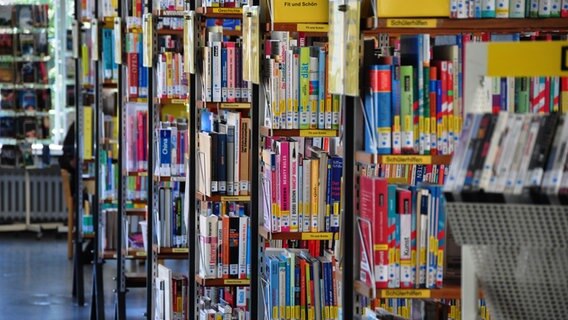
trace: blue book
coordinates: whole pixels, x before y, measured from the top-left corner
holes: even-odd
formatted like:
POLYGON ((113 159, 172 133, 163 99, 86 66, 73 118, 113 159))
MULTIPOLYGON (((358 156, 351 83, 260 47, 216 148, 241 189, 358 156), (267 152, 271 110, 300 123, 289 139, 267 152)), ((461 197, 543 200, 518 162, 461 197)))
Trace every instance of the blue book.
POLYGON ((163 127, 160 131, 159 151, 160 167, 160 171, 159 169, 160 176, 171 176, 171 150, 172 148, 171 143, 172 139, 171 134, 171 130, 168 128, 165 129, 163 127))
POLYGON ((421 155, 424 150, 419 150, 421 137, 423 137, 423 133, 419 132, 418 121, 420 115, 424 113, 424 74, 423 70, 424 62, 424 35, 403 35, 400 40, 400 45, 401 65, 408 66, 412 66, 413 74, 412 92, 414 101, 413 100, 414 144, 415 151, 420 151, 421 155))
POLYGON ((138 95, 139 93, 139 97, 144 98, 148 96, 148 75, 147 68, 143 67, 143 53, 145 49, 143 47, 143 43, 142 39, 143 35, 141 35, 139 39, 138 46, 138 74, 139 90, 138 95))
POLYGON ((227 48, 222 46, 221 51, 221 97, 223 102, 227 102, 228 92, 228 73, 227 52, 227 48))
POLYGON ((377 142, 377 136, 375 127, 376 119, 375 111, 373 107, 373 100, 372 96, 370 92, 364 92, 364 118, 364 129, 365 153, 376 154, 378 153, 377 142))
POLYGON ((501 99, 500 106, 502 111, 507 111, 508 105, 508 99, 507 94, 508 90, 507 81, 507 77, 500 77, 500 101, 501 99))
POLYGON ((377 154, 392 154, 392 149, 391 144, 392 122, 391 107, 392 77, 391 73, 392 67, 389 65, 373 65, 369 67, 371 76, 374 81, 371 81, 371 93, 375 110, 376 119, 377 141, 377 154))
POLYGON ((339 232, 340 216, 341 187, 342 176, 343 172, 343 158, 338 156, 333 156, 330 158, 331 164, 331 204, 330 202, 331 211, 330 232, 339 232))
POLYGON ((114 50, 113 31, 112 29, 104 29, 102 34, 103 38, 102 48, 103 56, 103 70, 104 68, 103 76, 105 80, 115 80, 114 73, 114 58, 113 60, 114 55, 113 50, 114 50))
POLYGON ((201 125, 200 127, 202 132, 211 132, 213 131, 214 121, 214 114, 208 110, 206 109, 202 109, 201 112, 200 119, 201 125))

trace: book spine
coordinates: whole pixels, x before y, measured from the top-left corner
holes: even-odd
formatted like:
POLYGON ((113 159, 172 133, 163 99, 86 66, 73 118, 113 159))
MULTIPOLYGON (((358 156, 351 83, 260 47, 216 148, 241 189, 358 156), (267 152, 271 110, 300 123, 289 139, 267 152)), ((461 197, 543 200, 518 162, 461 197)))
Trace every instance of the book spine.
POLYGON ((167 128, 163 128, 159 130, 160 134, 160 141, 159 146, 160 158, 159 156, 160 162, 160 176, 170 176, 171 174, 171 130, 167 128))
POLYGON ((509 18, 509 0, 497 0, 496 2, 495 15, 496 18, 509 18))
POLYGON ((240 195, 250 195, 250 180, 251 176, 250 169, 250 159, 251 127, 251 118, 241 118, 240 145, 240 186, 240 195))
POLYGON ((331 204, 330 204, 332 212, 331 213, 331 219, 330 223, 331 227, 331 232, 339 232, 340 219, 341 197, 341 185, 343 169, 343 159, 340 157, 332 157, 331 160, 331 204))
MULTIPOLYGON (((561 17, 563 18, 568 17, 568 0, 562 0, 561 7, 561 17)), ((525 0, 527 1, 529 0, 525 0)))
POLYGON ((228 246, 228 242, 226 242, 225 235, 228 231, 223 229, 224 223, 222 217, 221 219, 218 219, 217 226, 218 224, 217 233, 218 244, 217 253, 217 269, 215 277, 218 278, 223 278, 223 270, 224 264, 223 266, 224 258, 224 252, 223 247, 228 246))
POLYGON ((234 146, 235 142, 235 130, 234 126, 229 126, 227 130, 227 147, 226 151, 227 167, 227 195, 235 195, 234 184, 234 174, 235 166, 234 168, 235 160, 234 146))
POLYGON ((539 4, 538 17, 541 18, 546 18, 551 17, 551 14, 552 0, 539 0, 539 4))
POLYGON ((223 46, 221 50, 221 101, 223 102, 227 102, 228 96, 228 63, 227 50, 226 46, 223 46))
POLYGON ((392 150, 391 145, 391 134, 392 122, 391 111, 392 107, 391 104, 392 77, 390 65, 375 65, 371 67, 371 73, 370 77, 371 83, 371 93, 377 113, 377 120, 376 129, 378 132, 377 150, 379 154, 391 154, 392 150))
POLYGON ((240 218, 236 216, 230 216, 229 219, 229 279, 235 279, 239 278, 239 253, 240 229, 240 218))
POLYGON ((222 43, 218 41, 214 41, 211 47, 212 53, 212 98, 214 102, 222 102, 221 85, 222 76, 221 53, 221 49, 222 43))
POLYGON ((401 272, 400 279, 401 288, 413 288, 414 286, 412 274, 412 249, 411 238, 412 228, 411 197, 410 191, 406 190, 397 190, 397 204, 400 222, 400 256, 401 272))
POLYGON ((526 5, 525 1, 529 1, 527 0, 510 0, 510 12, 509 17, 512 18, 525 18, 526 10, 525 12, 526 6, 526 5))
POLYGON ((299 61, 299 111, 300 129, 310 129, 310 116, 311 112, 310 105, 310 59, 309 48, 305 47, 300 48, 299 61))
POLYGON ((410 154, 414 153, 414 134, 413 111, 413 66, 400 66, 401 76, 400 84, 401 90, 401 106, 400 111, 402 139, 402 153, 410 154))
POLYGON ((384 179, 374 179, 375 189, 374 199, 375 205, 375 209, 374 213, 375 219, 372 228, 374 228, 373 234, 375 239, 373 242, 373 250, 375 258, 374 272, 375 276, 375 284, 377 288, 388 288, 388 280, 389 276, 388 269, 389 266, 388 251, 388 190, 387 181, 384 179))
POLYGON ((246 279, 247 277, 247 235, 249 227, 248 220, 248 216, 241 216, 239 219, 239 248, 238 273, 239 279, 246 279))
POLYGON ((236 102, 236 94, 235 89, 236 81, 235 76, 236 78, 236 72, 235 68, 236 64, 235 57, 235 43, 231 42, 227 42, 227 58, 228 62, 227 77, 228 78, 227 82, 228 90, 227 88, 228 95, 227 102, 236 102))
POLYGON ((318 97, 317 120, 318 118, 317 127, 319 129, 325 129, 326 101, 326 54, 323 48, 319 48, 318 64, 318 97))
POLYGON ((319 70, 318 58, 310 56, 309 71, 309 102, 310 106, 309 121, 309 129, 317 129, 318 124, 319 101, 318 103, 319 95, 318 91, 319 89, 319 79, 318 68, 319 70))
POLYGON ((481 17, 484 18, 495 18, 496 16, 496 0, 482 0, 482 8, 481 17))
POLYGON ((400 154, 402 153, 401 116, 401 89, 400 66, 394 66, 392 72, 392 90, 391 94, 392 110, 392 117, 393 121, 392 126, 392 154, 400 154))
POLYGON ((280 156, 280 168, 279 173, 280 177, 278 187, 280 191, 280 200, 281 226, 282 224, 281 231, 284 232, 290 232, 290 167, 289 169, 290 161, 290 150, 289 141, 279 141, 277 144, 280 148, 279 152, 280 156))
POLYGON ((290 200, 290 232, 299 232, 298 217, 298 159, 299 155, 297 150, 298 146, 297 141, 290 141, 290 200))
MULTIPOLYGON (((535 18, 539 17, 539 0, 528 0, 526 1, 530 1, 529 16, 531 18, 535 18)), ((541 0, 543 1, 545 0, 541 0)))

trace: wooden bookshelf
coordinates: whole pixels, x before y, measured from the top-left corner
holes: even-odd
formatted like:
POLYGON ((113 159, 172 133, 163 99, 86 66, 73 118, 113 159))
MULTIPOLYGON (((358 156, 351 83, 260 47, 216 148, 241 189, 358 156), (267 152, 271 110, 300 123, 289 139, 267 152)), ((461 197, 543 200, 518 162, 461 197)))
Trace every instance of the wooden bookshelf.
POLYGON ((249 195, 230 196, 222 195, 217 195, 207 196, 201 193, 197 192, 196 195, 196 199, 199 200, 203 201, 222 202, 247 202, 251 201, 251 196, 249 195))
POLYGON ((542 31, 564 31, 568 30, 568 19, 560 18, 532 19, 527 18, 521 19, 460 19, 438 18, 431 19, 417 18, 390 19, 384 18, 378 18, 378 28, 373 29, 373 18, 368 18, 363 25, 369 30, 362 31, 365 35, 369 35, 381 33, 398 34, 413 34, 426 32, 430 34, 448 34, 486 32, 519 32, 542 31))
POLYGON ((156 98, 155 101, 156 104, 165 105, 185 105, 189 103, 189 102, 188 98, 183 98, 179 97, 181 98, 156 98))
POLYGON ((195 279, 195 280, 198 284, 202 286, 213 287, 239 286, 249 286, 250 284, 250 279, 210 279, 202 278, 201 276, 197 275, 196 274, 195 279))
MULTIPOLYGON (((189 250, 188 248, 168 248, 162 247, 158 249, 160 250, 154 251, 157 252, 157 257, 160 259, 184 260, 188 258, 189 250)), ((156 249, 156 246, 153 247, 156 249)))
POLYGON ((323 36, 327 36, 329 29, 329 25, 322 23, 266 23, 266 27, 265 29, 267 32, 274 31, 302 32, 306 36, 319 37, 323 36))
POLYGON ((264 126, 260 128, 260 132, 262 136, 285 137, 336 137, 338 134, 338 130, 316 129, 271 129, 264 126))
POLYGON ((184 30, 182 29, 159 29, 155 32, 159 35, 170 35, 183 36, 184 32, 184 30))
POLYGON ((128 174, 128 176, 135 176, 135 177, 137 176, 144 177, 148 176, 148 172, 144 171, 129 171, 128 174))
POLYGON ((186 177, 184 176, 172 176, 174 177, 168 176, 155 176, 154 179, 157 182, 184 182, 186 181, 186 177))
POLYGON ((398 164, 431 165, 450 165, 452 156, 450 155, 383 155, 371 154, 361 151, 357 151, 354 159, 358 162, 372 164, 398 164))
POLYGON ((127 288, 145 288, 146 286, 146 273, 140 273, 126 272, 125 275, 125 283, 127 288))
POLYGON ((275 233, 271 232, 263 226, 258 229, 260 234, 264 239, 271 240, 323 240, 321 241, 330 240, 334 240, 334 233, 330 232, 283 232, 275 233))
POLYGON ((236 103, 224 102, 208 102, 198 101, 196 105, 200 108, 216 109, 215 108, 223 109, 240 110, 247 110, 251 108, 251 103, 245 102, 246 103, 240 102, 236 103))
MULTIPOLYGON (((376 298, 393 298, 424 299, 428 298, 437 299, 461 299, 461 287, 456 284, 446 284, 443 288, 437 289, 376 289, 376 298)), ((361 281, 356 280, 354 284, 355 292, 365 297, 372 298, 373 293, 371 288, 361 281)))
MULTIPOLYGON (((126 258, 124 259, 135 260, 145 260, 147 255, 145 251, 144 250, 136 249, 130 249, 124 257, 126 258)), ((115 259, 117 258, 117 254, 115 250, 105 250, 103 253, 103 259, 115 259)))
POLYGON ((219 8, 201 7, 196 8, 196 12, 206 18, 229 19, 242 19, 242 8, 219 8))

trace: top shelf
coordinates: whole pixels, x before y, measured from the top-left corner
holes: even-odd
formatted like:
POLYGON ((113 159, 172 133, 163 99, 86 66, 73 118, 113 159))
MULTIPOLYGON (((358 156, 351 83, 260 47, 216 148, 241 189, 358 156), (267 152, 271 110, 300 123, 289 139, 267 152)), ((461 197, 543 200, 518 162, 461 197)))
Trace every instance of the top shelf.
POLYGON ((196 8, 196 12, 207 18, 211 18, 232 19, 242 19, 242 8, 218 8, 204 7, 200 7, 196 8))
POLYGON ((380 33, 411 34, 420 33, 445 34, 471 33, 482 32, 519 32, 542 31, 564 31, 568 30, 568 19, 564 18, 528 19, 460 19, 438 18, 378 18, 378 28, 373 29, 373 18, 368 18, 364 23, 366 29, 363 34, 370 35, 380 33))

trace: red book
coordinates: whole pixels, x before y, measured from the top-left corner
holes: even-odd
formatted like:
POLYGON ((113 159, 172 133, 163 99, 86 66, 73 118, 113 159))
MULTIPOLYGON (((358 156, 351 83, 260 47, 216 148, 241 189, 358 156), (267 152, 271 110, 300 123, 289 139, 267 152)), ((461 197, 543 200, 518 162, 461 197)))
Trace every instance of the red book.
POLYGON ((447 150, 447 141, 443 141, 448 139, 448 130, 447 123, 443 123, 447 121, 448 109, 448 101, 449 103, 448 94, 449 87, 448 78, 448 65, 447 61, 434 61, 434 64, 437 70, 438 74, 439 83, 441 88, 441 110, 436 109, 436 114, 437 124, 436 129, 438 136, 443 138, 438 140, 437 150, 438 154, 445 154, 447 150), (441 129, 442 133, 439 132, 441 129))
POLYGON ((429 97, 429 101, 430 105, 429 106, 430 110, 429 117, 428 121, 430 121, 430 141, 431 145, 430 152, 433 156, 438 154, 437 145, 437 134, 436 136, 437 128, 437 122, 436 118, 437 112, 437 94, 435 85, 437 80, 437 67, 433 66, 430 69, 430 78, 429 97))
POLYGON ((404 189, 397 189, 397 212, 400 217, 400 262, 401 266, 400 283, 401 288, 414 288, 414 279, 412 259, 412 212, 411 191, 404 189))
POLYGON ((127 67, 129 72, 128 94, 129 98, 138 98, 138 53, 128 53, 127 63, 127 67))

